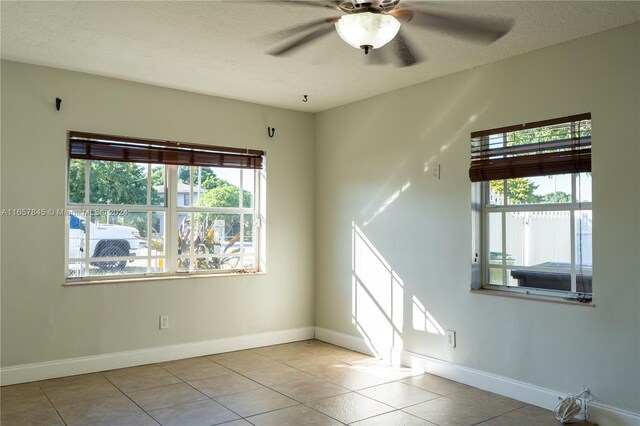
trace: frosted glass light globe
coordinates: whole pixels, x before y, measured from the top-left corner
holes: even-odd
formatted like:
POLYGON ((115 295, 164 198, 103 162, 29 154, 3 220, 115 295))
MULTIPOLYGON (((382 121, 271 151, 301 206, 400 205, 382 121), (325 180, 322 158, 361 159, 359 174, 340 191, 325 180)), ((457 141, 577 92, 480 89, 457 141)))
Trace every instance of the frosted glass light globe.
POLYGON ((336 29, 340 37, 347 43, 356 48, 362 48, 366 51, 371 48, 375 49, 383 46, 392 40, 397 34, 400 28, 400 23, 397 19, 390 15, 378 13, 362 12, 342 16, 335 24, 336 29))

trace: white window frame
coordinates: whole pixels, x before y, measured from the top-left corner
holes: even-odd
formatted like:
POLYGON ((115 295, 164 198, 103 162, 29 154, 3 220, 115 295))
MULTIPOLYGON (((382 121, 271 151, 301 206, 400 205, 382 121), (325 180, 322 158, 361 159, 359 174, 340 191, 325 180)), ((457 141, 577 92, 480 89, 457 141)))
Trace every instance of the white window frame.
MULTIPOLYGON (((589 210, 593 212, 592 202, 584 202, 577 199, 577 174, 573 173, 571 179, 571 202, 560 203, 508 204, 507 178, 503 180, 504 194, 501 205, 490 204, 490 181, 474 183, 472 193, 472 233, 473 237, 472 270, 472 288, 494 290, 519 294, 525 294, 562 298, 574 298, 586 295, 577 291, 577 283, 576 278, 580 269, 576 267, 576 242, 575 233, 576 211, 589 210), (518 287, 493 284, 489 283, 490 267, 496 268, 497 264, 490 264, 489 257, 490 252, 489 241, 489 213, 501 213, 502 255, 506 249, 506 214, 510 212, 544 212, 546 211, 557 211, 570 212, 570 224, 571 258, 571 291, 541 289, 530 287, 518 287)), ((565 270, 532 266, 514 265, 507 265, 503 254, 501 268, 503 276, 503 283, 507 282, 507 269, 512 269, 546 272, 559 272, 566 273, 565 270)))
MULTIPOLYGON (((174 248, 169 264, 176 268, 172 272, 176 274, 198 274, 215 272, 223 273, 231 271, 240 272, 258 272, 258 258, 260 227, 260 221, 257 209, 260 203, 259 194, 259 170, 233 168, 240 171, 240 179, 238 188, 239 194, 239 207, 197 207, 193 202, 181 207, 177 203, 173 203, 174 208, 172 209, 174 222, 171 226, 175 233, 174 248), (190 254, 177 254, 178 220, 181 213, 191 214, 191 224, 195 223, 194 218, 197 213, 240 214, 240 230, 239 241, 242 249, 239 255, 239 264, 243 266, 245 257, 254 257, 254 267, 247 270, 242 267, 233 269, 211 270, 201 270, 179 271, 177 267, 179 258, 190 258, 190 265, 193 266, 194 260, 205 257, 212 258, 224 258, 230 256, 226 254, 209 254, 205 256, 201 254, 195 254, 194 247, 194 239, 190 239, 190 254), (243 206, 244 199, 243 195, 244 187, 244 170, 253 170, 253 186, 254 190, 253 205, 247 207, 243 206), (253 215, 253 221, 252 244, 255 251, 251 254, 246 254, 244 250, 244 214, 253 215)), ((197 167, 193 166, 190 169, 190 191, 187 197, 192 200, 195 194, 194 179, 194 169, 197 167)), ((179 166, 169 166, 172 176, 177 179, 179 166)), ((172 186, 177 189, 177 183, 172 186)))
MULTIPOLYGON (((86 275, 78 277, 69 276, 69 264, 73 262, 69 258, 69 218, 65 222, 65 253, 64 284, 68 285, 107 282, 123 282, 147 278, 151 279, 194 276, 194 277, 264 272, 265 264, 264 256, 261 252, 264 246, 264 231, 261 226, 264 221, 264 203, 261 197, 266 185, 264 169, 246 169, 254 171, 254 185, 253 206, 234 208, 199 208, 191 206, 178 207, 178 165, 147 164, 147 205, 128 205, 96 204, 90 202, 90 160, 84 160, 84 201, 80 203, 70 203, 70 195, 69 174, 72 158, 67 158, 65 199, 67 216, 71 211, 86 212, 85 220, 89 223, 91 210, 117 210, 131 212, 147 212, 147 247, 151 247, 152 231, 152 212, 164 212, 165 216, 164 224, 165 250, 164 255, 159 256, 111 257, 90 258, 86 256, 74 263, 83 263, 86 275), (183 211, 214 213, 236 213, 253 214, 254 230, 252 234, 255 267, 250 269, 242 268, 178 272, 178 246, 178 213, 183 211), (91 262, 139 259, 144 257, 150 270, 152 260, 164 259, 164 272, 135 274, 88 275, 91 262), (151 172, 153 166, 165 166, 165 194, 164 205, 156 206, 151 205, 151 172)), ((84 254, 90 252, 90 226, 86 226, 84 254)), ((244 223, 241 223, 241 231, 240 238, 244 239, 244 223)), ((240 204, 243 200, 241 179, 240 194, 240 204)), ((242 177, 244 168, 238 168, 242 177)))

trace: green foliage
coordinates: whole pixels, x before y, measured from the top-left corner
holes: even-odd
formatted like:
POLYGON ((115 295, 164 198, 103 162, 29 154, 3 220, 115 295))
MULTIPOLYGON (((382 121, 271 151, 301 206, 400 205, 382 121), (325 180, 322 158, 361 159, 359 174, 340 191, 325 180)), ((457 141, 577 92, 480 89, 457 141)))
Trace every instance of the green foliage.
MULTIPOLYGON (((215 187, 203 194, 201 196, 196 204, 202 207, 240 207, 239 202, 239 196, 240 192, 239 188, 234 185, 225 182, 224 184, 215 187)), ((248 191, 243 191, 243 207, 251 206, 251 198, 252 194, 248 191)))
MULTIPOLYGON (((572 138, 571 127, 569 126, 544 126, 546 127, 535 128, 516 131, 507 133, 508 146, 514 146, 531 143, 552 141, 572 138)), ((584 137, 585 136, 591 135, 591 122, 586 120, 581 122, 579 128, 575 129, 576 134, 584 137)))
POLYGON ((153 186, 157 186, 164 185, 165 183, 165 172, 166 168, 164 166, 162 167, 152 167, 151 181, 151 185, 153 186))
POLYGON ((555 192, 546 194, 542 197, 542 201, 546 203, 554 203, 571 202, 571 195, 566 193, 562 191, 557 191, 555 192))
MULTIPOLYGON (((217 177, 214 171, 208 167, 193 167, 194 188, 200 181, 200 187, 205 190, 209 190, 229 183, 226 181, 217 177)), ((182 166, 178 168, 178 178, 180 182, 189 185, 190 181, 190 167, 182 166)))
POLYGON ((85 161, 83 160, 71 159, 69 163, 69 203, 83 203, 85 195, 85 161))
POLYGON ((135 205, 145 205, 147 197, 147 180, 145 169, 139 165, 134 163, 117 162, 109 161, 91 161, 90 170, 90 202, 96 204, 135 205))
MULTIPOLYGON (((528 179, 522 178, 507 179, 507 190, 510 203, 514 204, 537 203, 541 201, 542 197, 534 193, 538 186, 528 179)), ((504 189, 503 180, 498 181, 491 181, 490 185, 491 187, 491 192, 500 194, 504 198, 504 189)))

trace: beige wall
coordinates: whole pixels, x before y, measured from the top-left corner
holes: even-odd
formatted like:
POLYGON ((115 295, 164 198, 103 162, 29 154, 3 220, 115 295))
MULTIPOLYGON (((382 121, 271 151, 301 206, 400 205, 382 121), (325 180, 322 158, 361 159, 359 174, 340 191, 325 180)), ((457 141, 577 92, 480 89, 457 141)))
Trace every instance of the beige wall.
POLYGON ((64 288, 64 219, 60 217, 3 217, 1 231, 2 367, 78 357, 313 326, 314 322, 313 286, 314 186, 314 120, 313 115, 72 72, 2 61, 1 208, 65 208, 66 130, 73 130, 262 149, 267 152, 267 235, 268 271, 266 275, 84 286, 64 288), (157 329, 159 314, 170 315, 170 329, 161 331, 157 329), (62 110, 57 113, 54 106, 56 96, 63 99, 62 110), (277 129, 274 139, 267 138, 267 125, 277 129))
POLYGON ((316 326, 359 336, 365 334, 380 348, 387 351, 392 341, 402 342, 407 350, 558 391, 575 392, 588 385, 599 402, 640 413, 640 372, 639 169, 639 74, 640 26, 636 24, 465 71, 317 114, 316 121, 316 230, 317 239, 316 326), (594 287, 595 308, 470 294, 471 262, 471 185, 468 178, 470 131, 587 112, 593 113, 594 287), (457 330, 458 348, 449 350, 440 329, 457 330), (441 180, 436 180, 426 166, 441 163, 441 180))

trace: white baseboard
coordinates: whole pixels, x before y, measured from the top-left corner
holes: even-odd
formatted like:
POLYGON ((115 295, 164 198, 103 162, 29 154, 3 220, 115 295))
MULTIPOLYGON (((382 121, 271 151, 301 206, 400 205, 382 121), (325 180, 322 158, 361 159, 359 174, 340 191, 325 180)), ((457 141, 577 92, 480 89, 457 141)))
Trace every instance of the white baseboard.
POLYGON ((253 348, 309 339, 314 339, 314 326, 302 328, 262 333, 159 347, 99 355, 12 366, 0 369, 0 385, 8 385, 108 370, 192 357, 253 348))
POLYGON ((343 333, 319 327, 315 327, 315 337, 316 339, 358 352, 369 355, 374 355, 372 351, 363 338, 356 337, 343 333))
POLYGON ((505 396, 533 405, 551 410, 555 407, 558 401, 558 397, 563 396, 561 393, 527 383, 488 373, 478 370, 408 351, 402 351, 402 364, 414 368, 442 377, 505 396))
MULTIPOLYGON (((409 367, 420 369, 426 372, 521 401, 533 405, 550 410, 554 409, 558 401, 558 397, 564 397, 566 394, 523 382, 455 364, 408 351, 402 351, 402 364, 409 367)), ((640 414, 620 409, 593 401, 589 405, 590 421, 602 426, 614 425, 619 426, 640 426, 640 414)))
MULTIPOLYGON (((533 405, 550 410, 554 409, 558 401, 558 397, 564 397, 566 394, 523 382, 489 373, 408 351, 402 351, 401 358, 401 365, 414 368, 442 377, 505 396, 533 405)), ((602 426, 640 426, 640 414, 631 412, 606 405, 594 401, 589 404, 590 421, 602 426)), ((363 353, 371 355, 373 354, 364 338, 354 336, 322 328, 316 326, 316 339, 320 340, 363 353)))
POLYGON ((591 421, 601 426, 613 425, 618 426, 635 426, 640 425, 640 413, 635 413, 595 402, 589 404, 590 420, 591 421))

